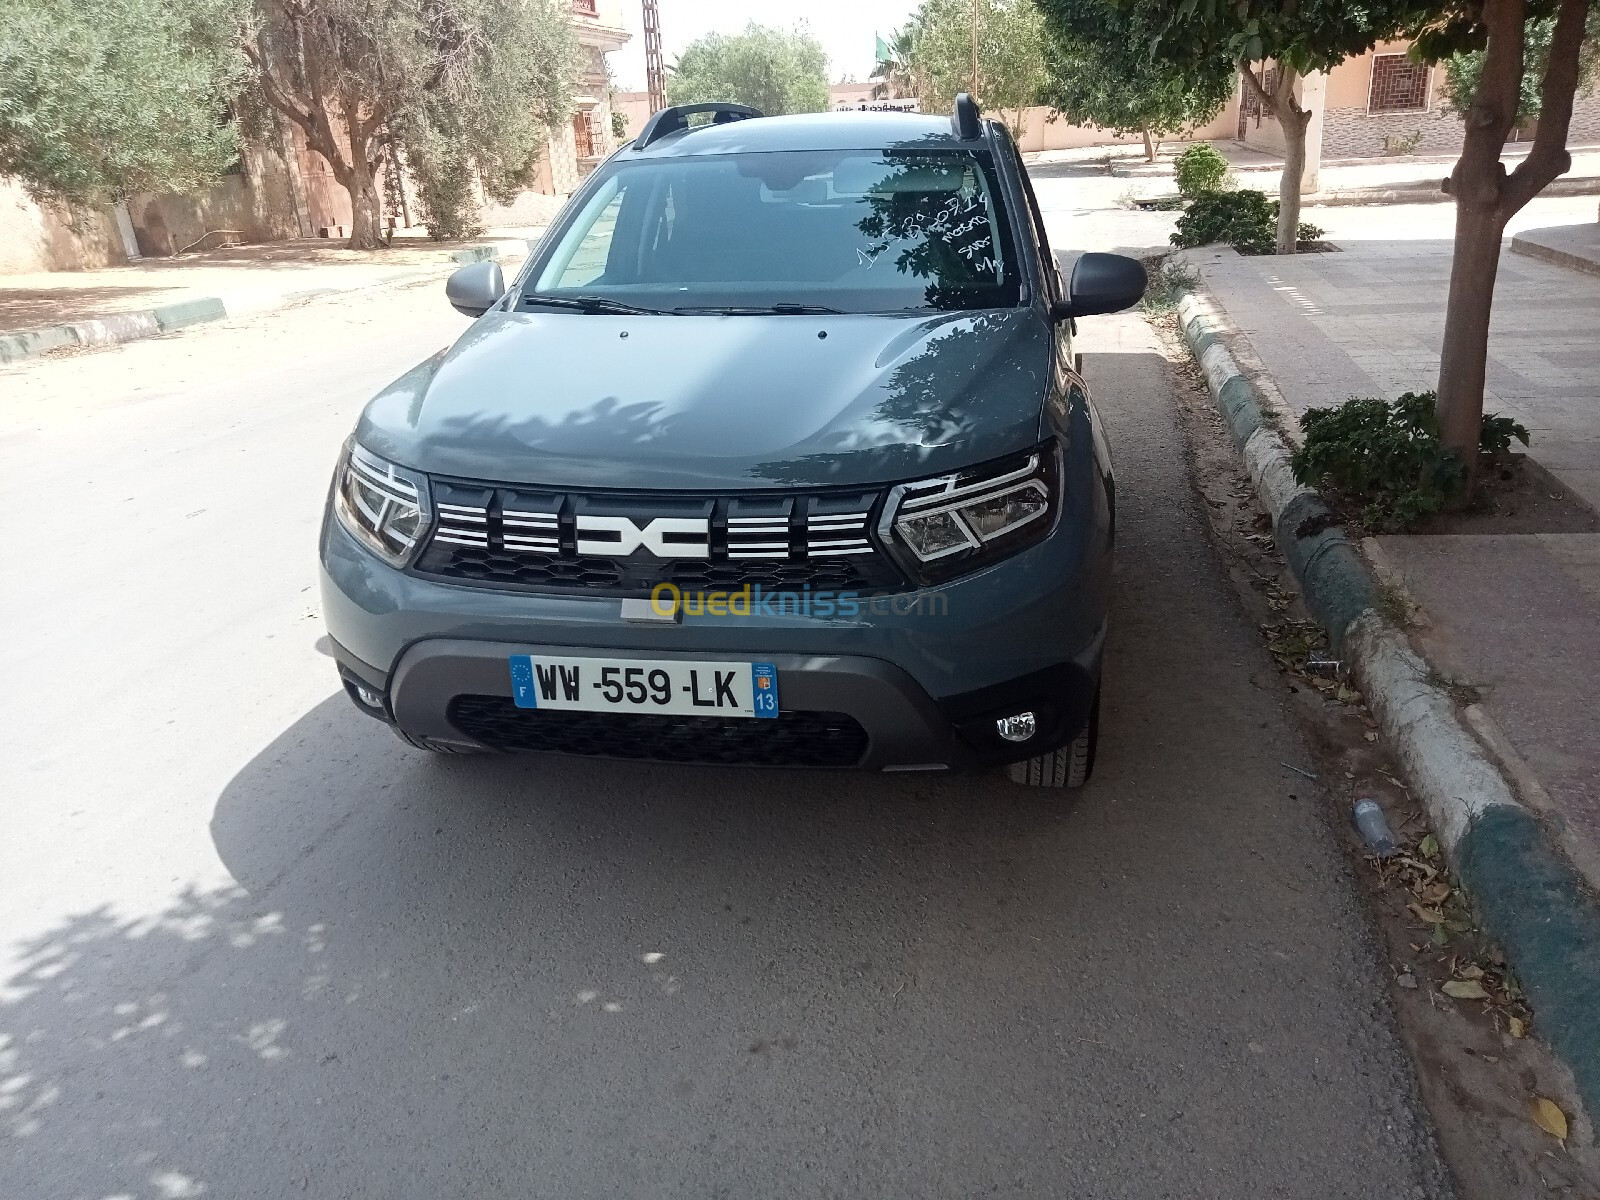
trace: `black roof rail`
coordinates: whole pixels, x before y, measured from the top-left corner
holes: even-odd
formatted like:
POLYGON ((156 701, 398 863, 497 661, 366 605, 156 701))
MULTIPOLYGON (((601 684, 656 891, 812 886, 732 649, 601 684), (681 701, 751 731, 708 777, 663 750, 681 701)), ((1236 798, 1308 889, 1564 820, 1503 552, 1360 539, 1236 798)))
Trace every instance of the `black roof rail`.
POLYGON ((634 142, 635 151, 643 150, 668 135, 688 128, 688 116, 701 113, 713 113, 711 124, 722 124, 744 119, 764 117, 763 113, 753 107, 729 102, 710 102, 674 106, 663 109, 651 116, 634 142))
POLYGON ((977 103, 969 93, 961 92, 956 95, 951 119, 952 129, 955 135, 962 140, 973 140, 982 136, 981 114, 977 103))

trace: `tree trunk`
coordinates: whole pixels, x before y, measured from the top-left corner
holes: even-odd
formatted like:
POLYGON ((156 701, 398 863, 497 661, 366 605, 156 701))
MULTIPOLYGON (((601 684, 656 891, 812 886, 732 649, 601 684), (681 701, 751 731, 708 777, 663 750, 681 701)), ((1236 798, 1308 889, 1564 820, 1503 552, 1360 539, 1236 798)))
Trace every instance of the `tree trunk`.
POLYGON ((1437 410, 1443 448, 1463 465, 1467 484, 1458 501, 1464 506, 1473 492, 1480 443, 1491 307, 1503 232, 1508 220, 1550 181, 1571 168, 1566 146, 1588 0, 1561 0, 1541 85, 1541 118, 1532 151, 1508 177, 1499 155, 1514 124, 1524 66, 1525 0, 1486 0, 1482 18, 1489 32, 1479 87, 1465 118, 1463 152, 1445 186, 1457 205, 1456 235, 1437 390, 1437 410))
POLYGON ((1280 181, 1276 250, 1279 255, 1297 253, 1302 189, 1306 157, 1306 131, 1312 113, 1301 108, 1295 97, 1294 89, 1299 77, 1298 72, 1280 64, 1278 82, 1271 97, 1272 109, 1283 133, 1285 144, 1285 160, 1280 181))
POLYGON ((1437 390, 1441 440, 1446 451, 1456 454, 1471 478, 1480 438, 1491 307, 1506 218, 1495 205, 1475 205, 1458 198, 1454 247, 1437 390))
POLYGON ((346 247, 358 251, 384 248, 381 232, 381 210, 374 176, 363 161, 358 161, 356 167, 350 171, 346 188, 350 198, 352 210, 351 235, 346 247))
POLYGON ((1148 130, 1141 130, 1146 158, 1148 162, 1155 162, 1156 158, 1157 148, 1148 130))
POLYGON ((1285 139, 1285 160, 1280 182, 1276 249, 1278 254, 1292 254, 1297 252, 1301 196, 1301 186, 1305 163, 1307 113, 1293 112, 1279 117, 1285 139))

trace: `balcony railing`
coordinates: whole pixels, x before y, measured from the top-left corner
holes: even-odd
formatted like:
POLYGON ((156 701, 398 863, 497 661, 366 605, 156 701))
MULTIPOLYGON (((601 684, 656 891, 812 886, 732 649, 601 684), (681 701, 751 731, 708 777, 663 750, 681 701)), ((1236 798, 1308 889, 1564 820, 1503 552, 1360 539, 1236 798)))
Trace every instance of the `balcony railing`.
POLYGON ((571 0, 571 7, 573 12, 578 15, 592 17, 598 17, 597 0, 571 0))

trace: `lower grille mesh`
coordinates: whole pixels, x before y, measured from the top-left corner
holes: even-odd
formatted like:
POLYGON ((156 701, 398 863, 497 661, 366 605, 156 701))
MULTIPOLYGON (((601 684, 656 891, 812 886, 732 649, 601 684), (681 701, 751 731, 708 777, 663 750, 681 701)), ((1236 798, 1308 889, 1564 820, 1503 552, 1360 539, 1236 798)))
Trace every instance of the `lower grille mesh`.
POLYGON ((730 718, 620 713, 592 713, 518 708, 509 697, 465 695, 452 701, 448 719, 463 733, 495 749, 687 763, 738 765, 848 767, 859 762, 867 746, 867 733, 853 717, 835 712, 783 711, 777 719, 730 718))

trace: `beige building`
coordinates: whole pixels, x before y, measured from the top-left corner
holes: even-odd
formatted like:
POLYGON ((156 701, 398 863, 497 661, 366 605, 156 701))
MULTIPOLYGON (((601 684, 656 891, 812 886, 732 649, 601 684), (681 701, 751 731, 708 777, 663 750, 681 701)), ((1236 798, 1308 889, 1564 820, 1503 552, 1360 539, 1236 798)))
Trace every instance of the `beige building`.
POLYGON ((574 99, 575 111, 570 123, 553 134, 537 188, 552 195, 568 195, 623 139, 613 133, 610 75, 605 56, 632 40, 623 23, 623 0, 571 0, 572 23, 579 40, 582 63, 574 99))
MULTIPOLYGON (((1346 59, 1330 71, 1309 76, 1297 85, 1297 98, 1314 113, 1308 132, 1308 161, 1314 161, 1319 145, 1321 160, 1377 157, 1401 153, 1452 154, 1460 152, 1465 131, 1459 115, 1450 107, 1444 88, 1444 67, 1414 62, 1408 55, 1408 42, 1380 43, 1373 51, 1346 59)), ((1248 96, 1236 96, 1233 107, 1237 124, 1232 135, 1247 146, 1271 152, 1283 151, 1281 127, 1248 96)), ((1569 145, 1600 141, 1600 96, 1577 96, 1568 135, 1569 145)), ((1519 132, 1524 139, 1532 136, 1531 124, 1519 132)), ((1275 69, 1268 66, 1269 83, 1275 69)))

